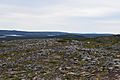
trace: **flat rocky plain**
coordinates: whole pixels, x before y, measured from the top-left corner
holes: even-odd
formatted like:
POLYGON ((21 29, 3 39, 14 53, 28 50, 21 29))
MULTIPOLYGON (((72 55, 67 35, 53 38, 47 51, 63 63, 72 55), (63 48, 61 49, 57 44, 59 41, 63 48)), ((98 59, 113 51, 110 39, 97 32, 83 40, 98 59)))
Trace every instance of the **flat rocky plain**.
POLYGON ((0 41, 0 80, 120 80, 120 37, 118 36, 111 36, 109 37, 103 37, 88 39, 77 40, 73 39, 30 39, 16 40, 4 41, 0 41))

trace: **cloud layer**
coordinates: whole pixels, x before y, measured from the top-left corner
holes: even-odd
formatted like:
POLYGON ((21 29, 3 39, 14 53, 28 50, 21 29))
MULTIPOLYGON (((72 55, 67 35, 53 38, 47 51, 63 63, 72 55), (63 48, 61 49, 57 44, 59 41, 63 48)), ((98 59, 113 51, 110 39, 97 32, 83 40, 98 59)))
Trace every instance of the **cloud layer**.
POLYGON ((106 33, 104 32, 113 33, 119 33, 120 27, 120 4, 119 6, 120 1, 118 0, 33 0, 0 0, 0 29, 12 29, 21 30, 40 31, 59 31, 78 32, 101 32, 106 33))

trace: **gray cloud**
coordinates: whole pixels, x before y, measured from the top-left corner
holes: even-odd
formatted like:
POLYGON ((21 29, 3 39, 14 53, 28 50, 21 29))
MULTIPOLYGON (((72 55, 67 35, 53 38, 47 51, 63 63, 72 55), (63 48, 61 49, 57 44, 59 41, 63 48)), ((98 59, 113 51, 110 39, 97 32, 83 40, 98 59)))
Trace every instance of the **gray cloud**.
POLYGON ((29 30, 33 31, 34 30, 55 30, 59 31, 78 32, 106 32, 119 33, 118 29, 120 29, 120 7, 119 5, 120 1, 118 0, 76 0, 35 0, 36 1, 28 0, 0 0, 0 29, 12 29, 29 30))

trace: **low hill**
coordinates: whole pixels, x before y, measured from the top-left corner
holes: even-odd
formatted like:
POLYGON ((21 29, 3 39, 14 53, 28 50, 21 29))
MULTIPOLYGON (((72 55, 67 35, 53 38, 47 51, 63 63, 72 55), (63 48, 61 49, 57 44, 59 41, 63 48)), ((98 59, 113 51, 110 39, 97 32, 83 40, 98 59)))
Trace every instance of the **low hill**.
POLYGON ((6 40, 21 39, 34 39, 49 38, 68 38, 75 39, 88 38, 92 38, 102 36, 109 36, 113 34, 87 34, 73 33, 59 32, 30 32, 22 31, 8 30, 0 30, 0 40, 6 40))

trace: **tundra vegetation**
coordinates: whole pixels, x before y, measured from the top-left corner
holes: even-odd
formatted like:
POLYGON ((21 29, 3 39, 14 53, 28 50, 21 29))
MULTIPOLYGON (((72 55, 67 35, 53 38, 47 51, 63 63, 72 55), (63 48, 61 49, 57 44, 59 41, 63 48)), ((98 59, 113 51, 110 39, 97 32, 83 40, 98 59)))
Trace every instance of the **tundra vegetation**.
POLYGON ((16 40, 4 41, 0 41, 0 80, 119 80, 120 78, 120 37, 118 36, 111 36, 107 37, 89 38, 80 40, 78 39, 30 39, 16 40))

